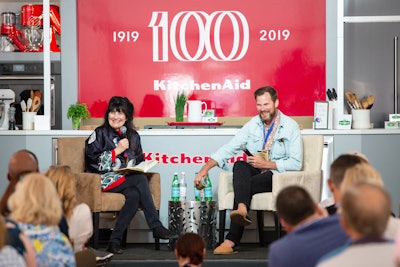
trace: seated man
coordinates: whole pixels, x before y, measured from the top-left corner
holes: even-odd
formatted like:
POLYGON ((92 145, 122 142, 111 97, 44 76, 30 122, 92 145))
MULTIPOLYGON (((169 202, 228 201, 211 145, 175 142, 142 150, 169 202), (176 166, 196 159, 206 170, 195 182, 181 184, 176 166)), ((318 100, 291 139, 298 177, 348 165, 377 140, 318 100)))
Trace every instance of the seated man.
POLYGON ((257 89, 254 93, 254 96, 258 113, 238 131, 233 139, 214 153, 209 160, 200 170, 194 181, 195 185, 200 184, 202 178, 206 177, 210 169, 216 166, 226 168, 226 161, 232 157, 238 152, 246 147, 252 155, 248 157, 248 161, 236 161, 233 167, 234 204, 233 209, 230 215, 231 221, 230 230, 225 239, 220 246, 214 250, 214 254, 230 254, 235 253, 234 247, 239 244, 245 227, 252 223, 247 215, 250 205, 251 199, 254 194, 272 191, 272 179, 273 173, 297 170, 302 169, 302 162, 303 158, 301 133, 298 125, 295 121, 284 114, 278 109, 279 103, 278 94, 274 88, 268 86, 257 89))
POLYGON ((270 245, 269 256, 269 267, 290 267, 295 266, 310 267, 314 266, 323 255, 347 243, 348 238, 340 226, 338 215, 326 216, 326 211, 315 203, 307 191, 303 188, 296 185, 285 187, 278 195, 276 201, 276 207, 282 225, 288 234, 270 245))
POLYGON ((395 249, 393 243, 386 240, 383 236, 391 211, 391 200, 387 191, 377 184, 365 183, 358 183, 344 191, 342 198, 340 220, 345 231, 349 235, 352 243, 347 247, 334 251, 324 258, 317 266, 322 267, 339 266, 344 267, 349 266, 361 266, 366 267, 371 266, 384 266, 386 267, 395 266, 394 255, 395 249))

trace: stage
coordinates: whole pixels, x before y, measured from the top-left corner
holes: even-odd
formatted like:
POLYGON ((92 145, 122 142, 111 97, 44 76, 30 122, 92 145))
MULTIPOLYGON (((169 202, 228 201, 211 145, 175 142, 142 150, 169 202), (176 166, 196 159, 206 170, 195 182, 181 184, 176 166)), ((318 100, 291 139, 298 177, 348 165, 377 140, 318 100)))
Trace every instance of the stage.
MULTIPOLYGON (((173 250, 169 249, 168 244, 161 244, 161 247, 158 251, 154 249, 154 244, 128 244, 123 254, 114 255, 107 266, 112 267, 145 266, 152 267, 160 266, 167 267, 171 266, 176 267, 177 263, 173 250)), ((213 255, 213 250, 207 250, 206 257, 203 266, 207 267, 210 266, 228 266, 232 267, 243 266, 268 266, 268 246, 262 247, 257 244, 243 244, 237 248, 238 253, 229 255, 213 255)), ((105 250, 105 247, 100 247, 99 250, 105 250)))

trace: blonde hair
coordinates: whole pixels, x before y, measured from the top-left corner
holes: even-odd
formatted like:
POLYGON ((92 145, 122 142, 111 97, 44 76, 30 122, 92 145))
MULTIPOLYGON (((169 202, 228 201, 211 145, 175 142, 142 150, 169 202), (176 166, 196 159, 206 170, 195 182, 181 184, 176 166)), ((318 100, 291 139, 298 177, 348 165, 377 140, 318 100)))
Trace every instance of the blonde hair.
POLYGON ((70 167, 65 165, 60 166, 51 166, 44 174, 52 181, 55 186, 62 203, 62 207, 64 215, 68 218, 72 215, 74 208, 76 204, 76 198, 75 177, 72 172, 70 167))
POLYGON ((379 186, 384 187, 384 185, 383 180, 379 172, 372 166, 368 163, 359 163, 350 168, 346 170, 340 189, 342 194, 345 191, 351 186, 357 183, 361 183, 362 182, 375 184, 379 186))
POLYGON ((55 188, 52 182, 45 176, 39 173, 31 173, 26 175, 25 175, 23 179, 17 183, 15 192, 10 197, 8 201, 8 205, 11 211, 10 217, 16 221, 23 223, 36 224, 43 224, 49 226, 59 225, 62 215, 61 201, 58 196, 55 188))

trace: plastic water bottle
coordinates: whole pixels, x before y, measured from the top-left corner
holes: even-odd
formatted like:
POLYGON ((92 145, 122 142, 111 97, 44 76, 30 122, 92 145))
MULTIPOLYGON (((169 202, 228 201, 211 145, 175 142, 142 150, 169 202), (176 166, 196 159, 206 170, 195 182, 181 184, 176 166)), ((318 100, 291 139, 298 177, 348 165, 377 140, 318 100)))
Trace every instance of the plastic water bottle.
POLYGON ((179 173, 175 172, 174 175, 171 188, 171 200, 174 201, 179 201, 180 197, 180 188, 178 174, 179 173))
POLYGON ((180 195, 179 199, 180 201, 184 201, 186 200, 187 186, 185 179, 185 172, 183 172, 182 171, 181 176, 179 183, 180 195))
POLYGON ((212 194, 213 194, 212 190, 212 186, 211 181, 208 175, 205 179, 206 179, 206 185, 204 189, 204 195, 205 201, 212 201, 212 194))
MULTIPOLYGON (((204 201, 204 191, 203 189, 199 189, 195 184, 194 186, 194 190, 195 200, 198 201, 204 201)), ((196 175, 194 176, 197 176, 197 172, 196 175)))

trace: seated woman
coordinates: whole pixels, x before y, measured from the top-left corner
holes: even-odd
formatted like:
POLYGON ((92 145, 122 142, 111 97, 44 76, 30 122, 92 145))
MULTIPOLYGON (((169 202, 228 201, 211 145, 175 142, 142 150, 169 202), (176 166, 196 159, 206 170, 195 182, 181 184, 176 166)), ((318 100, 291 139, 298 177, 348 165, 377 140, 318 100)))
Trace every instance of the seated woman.
POLYGON ((33 245, 35 252, 38 266, 75 266, 74 254, 70 243, 67 237, 59 231, 58 224, 62 215, 61 203, 53 184, 47 177, 39 173, 31 173, 24 176, 22 180, 17 183, 15 191, 10 197, 8 201, 8 205, 11 212, 9 217, 16 222, 18 226, 28 237, 33 245))
POLYGON ((121 254, 122 250, 121 245, 123 234, 129 225, 132 219, 135 215, 140 202, 148 225, 151 230, 152 228, 154 238, 169 239, 177 238, 177 236, 163 226, 159 219, 158 213, 154 205, 147 178, 143 173, 129 173, 122 175, 115 171, 118 169, 138 164, 144 160, 140 137, 137 131, 134 130, 133 121, 134 108, 132 103, 125 97, 114 96, 109 101, 107 110, 104 116, 104 123, 100 126, 96 128, 86 141, 85 154, 85 171, 95 173, 101 174, 102 182, 102 190, 106 192, 113 192, 122 193, 126 199, 125 203, 119 213, 117 221, 108 244, 107 251, 116 254, 121 254))
POLYGON ((69 237, 75 253, 79 252, 86 248, 85 245, 93 233, 92 215, 89 206, 84 203, 77 203, 76 198, 75 178, 69 166, 51 166, 44 174, 52 181, 55 186, 62 203, 63 213, 67 220, 69 237))

